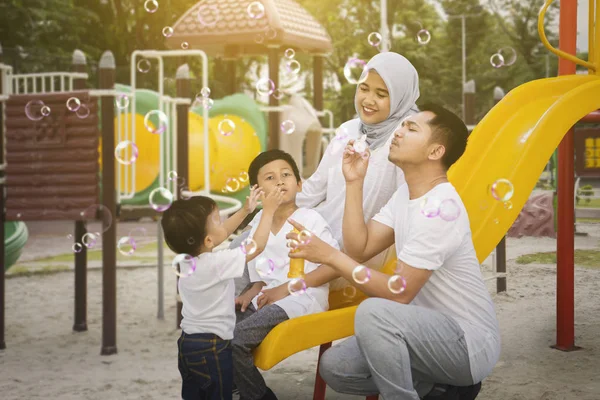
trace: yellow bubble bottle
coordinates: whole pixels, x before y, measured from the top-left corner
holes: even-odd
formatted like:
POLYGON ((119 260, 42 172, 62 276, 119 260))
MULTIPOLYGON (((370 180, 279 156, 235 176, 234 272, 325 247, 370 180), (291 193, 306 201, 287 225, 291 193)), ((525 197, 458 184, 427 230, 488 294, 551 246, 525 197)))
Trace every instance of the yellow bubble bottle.
MULTIPOLYGON (((304 259, 296 258, 290 258, 290 264, 289 271, 287 277, 292 279, 297 278, 304 278, 304 259)), ((299 233, 299 231, 295 229, 291 232, 299 233)), ((291 250, 291 252, 295 252, 297 250, 291 250)))

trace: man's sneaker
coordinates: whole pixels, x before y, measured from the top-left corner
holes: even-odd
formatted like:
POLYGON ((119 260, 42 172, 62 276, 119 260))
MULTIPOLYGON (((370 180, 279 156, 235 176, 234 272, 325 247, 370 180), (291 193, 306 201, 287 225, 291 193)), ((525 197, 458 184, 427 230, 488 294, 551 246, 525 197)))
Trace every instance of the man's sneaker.
POLYGON ((481 389, 481 382, 474 385, 463 387, 458 387, 458 391, 459 397, 460 400, 475 400, 481 389))
POLYGON ((433 389, 426 396, 421 399, 424 400, 475 400, 481 388, 481 382, 474 385, 461 387, 457 386, 447 385, 435 385, 433 389))

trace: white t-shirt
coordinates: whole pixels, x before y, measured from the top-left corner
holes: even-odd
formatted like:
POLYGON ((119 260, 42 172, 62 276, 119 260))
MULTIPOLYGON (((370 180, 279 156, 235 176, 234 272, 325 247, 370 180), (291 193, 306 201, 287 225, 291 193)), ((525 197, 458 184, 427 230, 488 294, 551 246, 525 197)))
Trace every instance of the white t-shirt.
MULTIPOLYGON (((290 261, 288 254, 290 250, 287 245, 286 235, 295 228, 286 221, 280 231, 276 234, 270 233, 265 249, 260 255, 248 263, 248 270, 251 283, 261 281, 266 283, 263 289, 269 289, 285 283, 291 280, 287 275, 289 271, 290 261), (273 263, 274 269, 269 264, 270 259, 273 263)), ((321 312, 328 310, 329 285, 327 284, 314 288, 308 288, 304 294, 290 295, 274 303, 281 307, 286 313, 290 319, 301 316, 321 312)), ((310 209, 299 208, 290 217, 301 224, 315 235, 325 242, 338 249, 338 242, 334 239, 326 220, 317 212, 310 209)), ((253 237, 263 213, 261 210, 250 223, 252 227, 250 237, 253 237)), ((319 265, 305 260, 304 270, 306 274, 316 269, 319 265)), ((258 294, 251 302, 257 307, 258 294)))
POLYGON ((183 306, 181 327, 186 334, 203 333, 213 333, 225 340, 232 340, 236 320, 235 307, 235 289, 234 278, 241 277, 244 272, 246 257, 240 248, 203 253, 197 257, 196 269, 191 276, 179 279, 178 286, 183 306))
POLYGON ((493 302, 484 283, 472 241, 470 225, 467 212, 459 195, 450 182, 438 185, 424 196, 418 199, 410 200, 407 184, 400 187, 387 204, 373 219, 394 229, 395 243, 398 259, 415 268, 432 270, 433 274, 410 304, 436 310, 454 318, 465 332, 465 338, 468 348, 472 375, 474 382, 479 382, 490 374, 500 355, 500 333, 493 302), (455 220, 447 221, 439 217, 428 218, 421 211, 422 201, 426 198, 447 202, 441 207, 445 217, 453 214, 448 212, 454 205, 461 212, 455 220))

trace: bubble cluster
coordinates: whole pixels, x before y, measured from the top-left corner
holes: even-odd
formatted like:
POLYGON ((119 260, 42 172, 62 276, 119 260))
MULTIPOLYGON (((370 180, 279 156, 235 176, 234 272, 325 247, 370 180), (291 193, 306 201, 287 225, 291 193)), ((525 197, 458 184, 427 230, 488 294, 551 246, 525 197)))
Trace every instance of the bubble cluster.
POLYGON ((281 132, 288 135, 293 133, 295 130, 295 123, 291 120, 286 120, 282 122, 280 126, 281 130, 281 132))
POLYGON ((240 247, 242 251, 245 255, 251 255, 255 253, 258 247, 256 242, 251 238, 247 238, 242 242, 240 247))
POLYGON ((173 194, 167 189, 163 187, 158 187, 151 191, 149 195, 149 204, 155 211, 159 212, 163 212, 170 208, 173 202, 174 198, 173 194))
POLYGON ((159 110, 151 110, 145 115, 144 120, 144 125, 147 131, 153 134, 160 134, 164 133, 167 129, 168 125, 168 119, 165 113, 159 110))
POLYGON ((119 239, 117 243, 117 248, 121 255, 128 256, 133 255, 135 251, 137 246, 135 241, 133 237, 128 236, 124 236, 119 239))
POLYGON ((288 283, 288 289, 289 293, 293 296, 298 296, 306 293, 307 287, 306 283, 305 282, 302 278, 293 278, 295 279, 291 279, 288 283))
POLYGON ((250 18, 255 19, 259 19, 265 16, 265 9, 263 4, 259 1, 253 1, 248 5, 247 9, 247 13, 250 18))
POLYGON ((146 73, 150 71, 151 67, 151 64, 149 60, 147 59, 140 59, 137 63, 137 70, 142 73, 146 73))
POLYGON ((236 192, 241 189, 241 184, 239 180, 237 178, 231 177, 226 180, 225 184, 225 188, 227 192, 232 193, 236 192))
POLYGON ((175 256, 172 262, 172 267, 173 271, 178 277, 182 278, 186 278, 191 276, 195 272, 196 268, 196 258, 188 254, 183 253, 175 256))
POLYGON ((354 281, 359 284, 365 284, 369 281, 371 277, 371 273, 370 269, 365 266, 361 265, 357 265, 353 270, 352 275, 354 281))
POLYGON ((130 165, 134 163, 137 159, 138 155, 138 148, 136 144, 128 140, 119 142, 115 149, 115 157, 118 162, 123 165, 130 165))
POLYGON ((162 30, 162 32, 163 36, 167 38, 172 36, 174 32, 173 28, 169 26, 165 26, 162 30))
POLYGON ((432 218, 439 217, 445 221, 455 221, 460 215, 460 207, 456 200, 450 198, 442 200, 435 196, 426 196, 421 202, 421 214, 428 218, 432 218))
POLYGON ((66 105, 67 109, 72 112, 76 112, 80 107, 81 105, 81 101, 76 97, 71 97, 67 100, 66 105))
POLYGON ((118 110, 123 110, 127 109, 130 103, 129 96, 125 94, 120 94, 116 96, 115 101, 115 106, 116 106, 118 110))
POLYGON ((203 5, 198 8, 197 15, 197 19, 199 23, 205 26, 210 27, 214 26, 218 21, 220 17, 219 10, 216 5, 203 5))
POLYGON ((377 47, 381 44, 382 40, 382 35, 378 32, 371 32, 368 36, 368 41, 369 45, 374 46, 372 47, 377 47))
POLYGON ((227 118, 226 118, 222 120, 221 120, 218 125, 218 130, 220 134, 227 137, 228 136, 232 136, 235 131, 236 127, 235 123, 231 120, 227 118))
POLYGON ((490 64, 495 68, 507 67, 512 65, 516 62, 517 58, 517 53, 515 49, 507 46, 500 49, 490 57, 490 64))

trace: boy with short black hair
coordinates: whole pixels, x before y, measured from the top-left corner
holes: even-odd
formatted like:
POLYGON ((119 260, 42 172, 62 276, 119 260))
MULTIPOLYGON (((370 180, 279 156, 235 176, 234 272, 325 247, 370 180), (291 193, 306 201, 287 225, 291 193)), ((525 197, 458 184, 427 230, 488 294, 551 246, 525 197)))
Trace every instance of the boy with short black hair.
MULTIPOLYGON (((317 212, 311 209, 299 208, 296 204, 296 194, 302 190, 302 183, 297 165, 290 155, 280 150, 269 150, 258 155, 252 162, 249 168, 249 177, 251 185, 259 185, 266 194, 281 193, 283 197, 281 205, 273 212, 264 209, 258 213, 249 225, 251 229, 249 237, 254 238, 266 220, 271 227, 271 232, 265 248, 261 256, 248 263, 250 281, 254 283, 251 288, 237 298, 235 303, 240 306, 232 343, 233 348, 234 380, 243 400, 273 400, 277 398, 267 386, 261 374, 255 366, 252 352, 275 326, 288 319, 328 310, 329 284, 306 289, 302 280, 295 280, 289 290, 297 290, 290 295, 276 301, 271 301, 267 295, 263 295, 261 290, 268 289, 284 285, 293 279, 287 276, 290 269, 289 249, 286 234, 293 230, 293 226, 288 222, 289 217, 300 222, 311 232, 334 247, 339 248, 325 219, 317 212)), ((304 273, 317 269, 318 265, 310 262, 305 262, 304 273)))
POLYGON ((266 245, 271 227, 270 222, 267 218, 259 224, 256 230, 253 243, 232 249, 213 252, 214 248, 227 239, 249 213, 255 210, 258 199, 262 200, 264 213, 274 213, 283 199, 282 193, 274 192, 266 196, 257 186, 253 186, 243 208, 222 223, 217 204, 210 197, 198 196, 185 200, 177 200, 164 212, 161 224, 166 242, 170 249, 179 254, 185 254, 185 259, 194 263, 190 268, 191 274, 182 274, 178 286, 183 306, 181 327, 183 332, 178 340, 178 366, 182 379, 182 399, 187 400, 203 400, 232 399, 232 342, 235 321, 234 286, 233 279, 243 274, 245 263, 262 253, 266 245))

